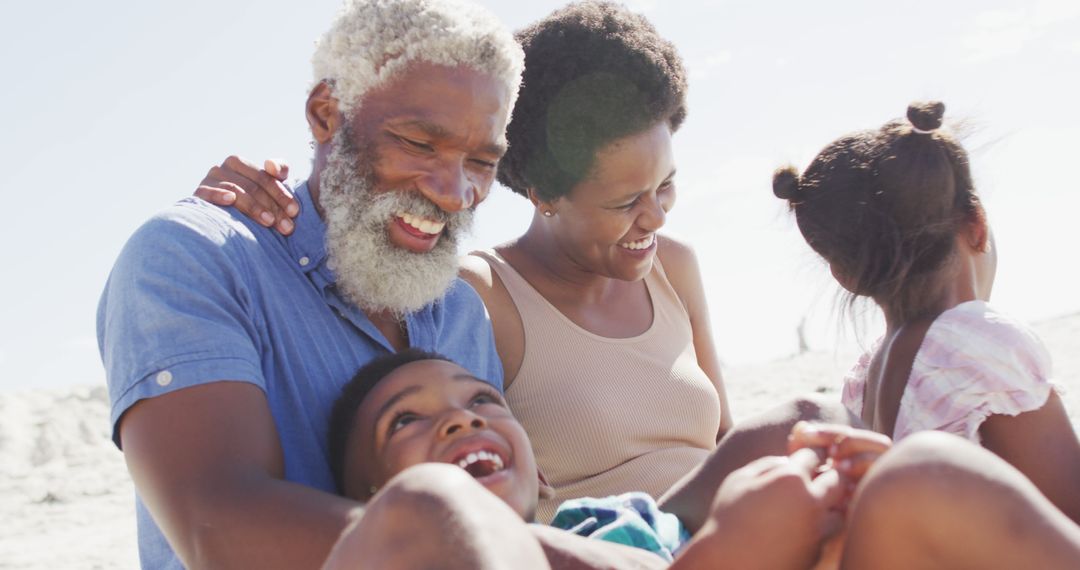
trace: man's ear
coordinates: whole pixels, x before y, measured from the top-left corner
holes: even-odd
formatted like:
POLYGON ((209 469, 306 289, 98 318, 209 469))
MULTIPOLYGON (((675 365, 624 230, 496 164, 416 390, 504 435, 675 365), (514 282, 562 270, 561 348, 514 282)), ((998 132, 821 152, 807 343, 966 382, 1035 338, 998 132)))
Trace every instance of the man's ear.
POLYGON ((555 490, 548 482, 539 467, 537 470, 537 475, 539 483, 539 497, 543 500, 548 500, 554 498, 556 494, 555 490))
POLYGON ((330 85, 325 81, 321 81, 314 87, 309 95, 306 105, 306 115, 313 138, 319 144, 325 144, 329 142, 339 127, 342 120, 338 107, 338 101, 333 95, 330 85))

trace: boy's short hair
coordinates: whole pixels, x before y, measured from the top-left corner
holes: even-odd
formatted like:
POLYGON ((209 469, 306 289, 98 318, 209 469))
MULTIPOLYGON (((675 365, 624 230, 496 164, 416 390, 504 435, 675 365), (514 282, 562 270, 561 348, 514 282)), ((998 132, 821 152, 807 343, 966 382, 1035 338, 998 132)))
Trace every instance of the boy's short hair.
POLYGON ((354 427, 357 413, 361 405, 373 388, 394 371, 403 366, 413 362, 429 360, 453 361, 444 355, 412 348, 378 357, 370 361, 358 370, 350 381, 343 387, 340 395, 333 405, 329 426, 328 441, 329 462, 336 487, 340 494, 344 489, 344 470, 346 450, 349 435, 354 427))

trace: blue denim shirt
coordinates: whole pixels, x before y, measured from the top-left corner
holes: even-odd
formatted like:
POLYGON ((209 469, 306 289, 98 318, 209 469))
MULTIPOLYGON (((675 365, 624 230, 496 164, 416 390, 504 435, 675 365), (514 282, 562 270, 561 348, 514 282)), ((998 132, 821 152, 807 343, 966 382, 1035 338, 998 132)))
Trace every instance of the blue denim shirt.
MULTIPOLYGON (((98 307, 97 334, 109 386, 114 441, 120 446, 118 423, 124 412, 138 401, 183 388, 222 380, 245 382, 258 386, 265 393, 282 444, 286 479, 333 493, 335 489, 328 461, 326 441, 330 409, 341 388, 363 364, 394 349, 360 309, 339 297, 334 287, 335 277, 326 264, 325 225, 318 215, 305 184, 295 190, 301 208, 293 235, 285 237, 256 223, 232 209, 222 209, 195 198, 186 198, 144 224, 126 244, 110 275, 98 307)), ((503 376, 487 314, 476 292, 458 279, 442 299, 405 318, 410 346, 444 354, 501 390, 503 376)), ((178 568, 182 567, 142 502, 136 497, 140 558, 144 568, 178 568)))

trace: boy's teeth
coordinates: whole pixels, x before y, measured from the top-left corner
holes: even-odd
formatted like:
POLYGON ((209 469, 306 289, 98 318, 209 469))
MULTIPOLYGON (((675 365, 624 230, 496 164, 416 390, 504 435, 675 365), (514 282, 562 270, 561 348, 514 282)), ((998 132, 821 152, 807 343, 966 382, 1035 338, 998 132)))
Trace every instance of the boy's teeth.
POLYGON ((464 469, 470 465, 479 461, 484 460, 492 462, 496 471, 502 470, 504 466, 503 461, 499 455, 483 450, 472 453, 469 454, 458 462, 458 466, 464 469))
POLYGON ((399 213, 398 217, 402 219, 405 223, 424 233, 431 234, 437 234, 441 232, 445 225, 443 222, 438 222, 408 213, 399 213))

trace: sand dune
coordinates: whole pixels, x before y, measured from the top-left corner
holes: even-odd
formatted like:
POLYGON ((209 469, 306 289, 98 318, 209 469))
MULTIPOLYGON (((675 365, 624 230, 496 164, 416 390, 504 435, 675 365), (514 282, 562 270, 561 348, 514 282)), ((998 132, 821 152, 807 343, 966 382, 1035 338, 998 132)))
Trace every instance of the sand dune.
MULTIPOLYGON (((133 489, 120 453, 111 442, 105 387, 80 387, 60 390, 0 393, 0 522, 0 567, 13 569, 78 568, 100 569, 137 567, 137 559, 133 510, 133 489)), ((816 392, 838 396, 839 380, 851 362, 851 356, 814 352, 759 365, 741 367, 726 371, 727 385, 737 419, 763 410, 797 393, 816 392)), ((1039 323, 1036 327, 1055 358, 1055 378, 1065 389, 1064 400, 1076 427, 1080 425, 1080 313, 1039 323)))

